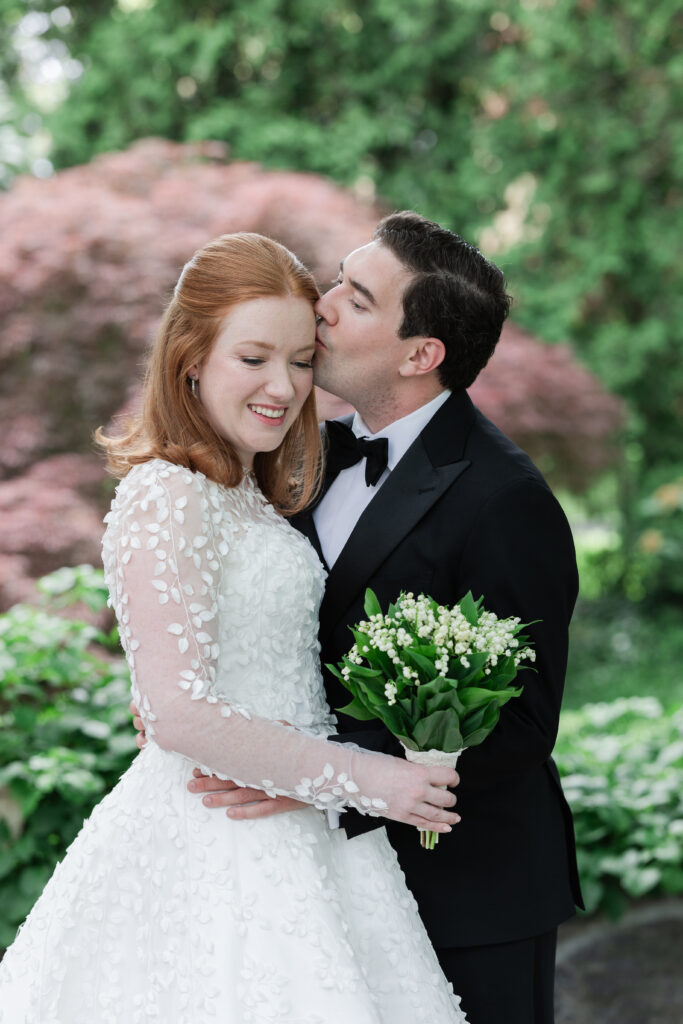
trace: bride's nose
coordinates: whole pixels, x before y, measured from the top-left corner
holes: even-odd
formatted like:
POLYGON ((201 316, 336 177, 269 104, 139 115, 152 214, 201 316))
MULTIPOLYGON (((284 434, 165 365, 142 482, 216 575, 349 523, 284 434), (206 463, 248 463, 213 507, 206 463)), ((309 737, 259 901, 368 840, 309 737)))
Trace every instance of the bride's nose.
POLYGON ((274 401, 285 404, 292 400, 295 395, 295 391, 291 376, 287 368, 283 368, 277 369, 274 368, 264 389, 268 396, 274 401))

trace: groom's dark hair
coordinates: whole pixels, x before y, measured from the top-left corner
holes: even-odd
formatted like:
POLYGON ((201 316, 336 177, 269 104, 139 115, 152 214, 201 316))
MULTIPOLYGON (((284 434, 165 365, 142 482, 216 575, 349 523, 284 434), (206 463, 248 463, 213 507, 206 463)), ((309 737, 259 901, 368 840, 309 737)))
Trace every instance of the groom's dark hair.
POLYGON ((484 257, 480 251, 456 234, 414 212, 404 211, 386 216, 378 225, 374 237, 389 249, 414 276, 403 294, 403 318, 398 337, 436 337, 444 343, 446 354, 438 370, 439 378, 444 387, 457 390, 469 387, 489 360, 499 339, 503 323, 509 313, 511 298, 505 291, 505 280, 502 271, 484 257))

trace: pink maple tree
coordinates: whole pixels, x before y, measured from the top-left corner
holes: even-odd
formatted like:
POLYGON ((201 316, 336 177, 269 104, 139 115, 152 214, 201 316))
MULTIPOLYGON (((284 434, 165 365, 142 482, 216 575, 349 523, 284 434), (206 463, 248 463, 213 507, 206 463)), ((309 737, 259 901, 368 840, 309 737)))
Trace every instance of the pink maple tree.
MULTIPOLYGON (((4 606, 26 594, 31 579, 59 565, 97 559, 102 514, 111 494, 93 453, 92 432, 134 401, 145 351, 184 262, 207 240, 225 232, 252 229, 277 238, 302 257, 324 289, 336 274, 340 257, 369 240, 382 211, 316 175, 266 170, 254 163, 227 162, 224 146, 212 143, 183 145, 152 139, 43 180, 20 178, 0 200, 0 428, 0 602, 4 606)), ((546 346, 510 324, 492 361, 471 391, 484 411, 537 459, 555 480, 577 487, 614 456, 610 441, 620 421, 620 406, 576 360, 567 346, 546 346)))

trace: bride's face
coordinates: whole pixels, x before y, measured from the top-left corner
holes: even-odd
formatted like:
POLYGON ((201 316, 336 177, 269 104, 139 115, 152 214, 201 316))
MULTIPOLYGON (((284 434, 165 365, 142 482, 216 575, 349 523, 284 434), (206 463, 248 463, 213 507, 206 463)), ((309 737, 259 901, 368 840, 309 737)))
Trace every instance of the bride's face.
POLYGON ((255 453, 276 450, 295 420, 312 387, 312 360, 315 349, 315 317, 311 304, 304 298, 287 296, 260 298, 240 303, 230 309, 222 322, 216 342, 208 358, 200 365, 191 369, 199 384, 199 398, 214 429, 232 445, 245 468, 252 468, 255 453))

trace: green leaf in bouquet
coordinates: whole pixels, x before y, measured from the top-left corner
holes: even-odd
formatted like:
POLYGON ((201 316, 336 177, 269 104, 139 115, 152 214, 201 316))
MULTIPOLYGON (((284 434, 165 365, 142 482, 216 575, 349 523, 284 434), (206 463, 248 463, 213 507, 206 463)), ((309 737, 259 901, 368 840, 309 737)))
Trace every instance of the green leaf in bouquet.
POLYGON ((403 743, 403 745, 409 749, 416 751, 420 748, 417 743, 411 736, 405 735, 398 736, 397 734, 397 738, 403 743))
MULTIPOLYGON (((333 665, 332 663, 328 663, 324 666, 348 689, 350 689, 348 682, 342 674, 339 666, 333 665)), ((346 664, 346 655, 344 661, 346 664)))
POLYGON ((437 655, 437 646, 434 644, 425 644, 419 642, 411 645, 410 650, 411 650, 433 661, 437 655))
POLYGON ((411 718, 405 714, 398 702, 394 705, 385 705, 382 719, 384 723, 393 735, 400 739, 411 730, 411 718))
POLYGON ((471 709, 486 705, 500 696, 499 692, 479 687, 471 686, 460 690, 462 702, 466 709, 471 709))
POLYGON ((461 731, 466 741, 467 736, 473 733, 484 725, 484 719, 489 707, 496 705, 490 705, 487 707, 480 707, 471 711, 461 718, 461 731))
POLYGON ((499 722, 501 706, 514 696, 518 696, 521 692, 521 688, 517 691, 507 691, 500 700, 494 701, 478 709, 473 714, 483 713, 480 723, 475 717, 467 716, 463 721, 462 728, 465 746, 476 746, 489 736, 499 722))
MULTIPOLYGON (((491 728, 482 727, 474 732, 469 734, 464 737, 464 744, 467 748, 481 744, 491 733, 496 724, 498 719, 491 728)), ((496 707, 496 711, 499 718, 499 712, 496 707)))
POLYGON ((379 692, 369 685, 367 685, 367 681, 363 680, 359 686, 359 693, 361 700, 363 700, 369 709, 375 710, 375 717, 378 717, 378 712, 386 706, 386 697, 383 691, 379 692))
POLYGON ((350 667, 353 676, 365 679, 381 678, 385 679, 385 673, 380 669, 371 668, 353 663, 345 656, 343 660, 346 667, 350 667))
POLYGON ((463 666, 459 658, 451 658, 449 666, 449 674, 454 678, 458 679, 460 688, 465 685, 469 685, 480 677, 483 677, 483 670, 488 658, 488 652, 477 652, 467 655, 468 667, 463 666))
POLYGON ((379 701, 378 693, 383 691, 383 682, 377 687, 375 679, 362 676, 356 676, 353 672, 345 682, 346 687, 351 693, 355 702, 365 709, 373 717, 377 717, 376 709, 379 701))
POLYGON ((377 614, 381 614, 381 606, 374 592, 369 588, 367 588, 365 593, 364 608, 365 615, 369 618, 373 615, 377 614))
POLYGON ((474 745, 487 737, 497 724, 500 716, 500 709, 498 703, 490 703, 471 712, 464 718, 461 724, 465 745, 474 745), (471 737, 481 736, 473 744, 471 737))
POLYGON ((347 686, 346 680, 344 678, 339 668, 331 663, 328 663, 324 666, 345 686, 347 686))
POLYGON ((412 723, 419 715, 418 703, 414 696, 397 696, 397 703, 400 707, 403 714, 408 722, 412 723))
POLYGON ((515 688, 509 688, 502 692, 497 694, 498 704, 501 706, 513 698, 518 697, 522 694, 524 688, 522 686, 515 688))
POLYGON ((501 690, 514 680, 518 672, 518 670, 514 663, 514 658, 510 656, 499 659, 498 664, 492 667, 490 674, 487 678, 487 685, 490 689, 501 690))
POLYGON ((459 690, 462 701, 466 708, 473 708, 488 704, 489 702, 501 705, 505 703, 514 696, 518 696, 522 693, 522 688, 500 691, 487 689, 479 687, 471 687, 459 690))
POLYGON ((437 695, 450 692, 455 686, 452 680, 451 681, 440 675, 438 675, 430 681, 415 687, 415 695, 420 712, 424 711, 430 699, 437 695))
POLYGON ((478 746, 488 736, 493 732, 496 727, 501 716, 501 709, 496 705, 490 705, 485 711, 483 722, 478 729, 471 731, 463 732, 463 739, 465 746, 478 746))
POLYGON ((387 700, 385 692, 385 678, 382 674, 376 675, 368 675, 362 674, 358 675, 352 670, 350 680, 356 688, 356 696, 370 709, 380 709, 386 705, 387 700))
POLYGON ((369 710, 358 698, 354 698, 354 700, 347 705, 336 709, 337 712, 341 713, 360 721, 370 721, 377 717, 374 711, 369 710))
POLYGON ((423 684, 416 689, 417 704, 421 712, 429 713, 450 707, 460 714, 464 712, 465 708, 458 694, 455 681, 439 676, 430 682, 423 684))
POLYGON ((482 602, 483 598, 481 597, 475 602, 471 591, 468 591, 466 595, 458 602, 461 611, 471 626, 477 626, 479 619, 479 608, 482 602))
POLYGON ((498 721, 500 716, 500 705, 496 704, 491 704, 484 709, 484 715, 482 723, 482 727, 491 730, 494 728, 498 721))
MULTIPOLYGON (((353 699, 349 705, 338 710, 360 720, 368 720, 377 716, 369 705, 364 695, 364 689, 361 682, 354 679, 353 672, 347 680, 341 672, 338 667, 328 663, 326 666, 352 695, 353 699)), ((360 666, 352 665, 345 656, 344 661, 353 670, 357 670, 360 666)))
POLYGON ((448 752, 453 752, 462 748, 463 742, 458 713, 453 709, 444 709, 422 718, 416 725, 413 731, 413 736, 418 745, 418 749, 425 750, 436 749, 448 752))
POLYGON ((405 648, 403 651, 403 659, 418 671, 425 681, 433 680, 437 675, 437 670, 432 660, 412 648, 405 648))

